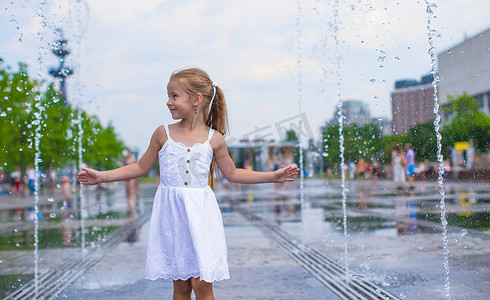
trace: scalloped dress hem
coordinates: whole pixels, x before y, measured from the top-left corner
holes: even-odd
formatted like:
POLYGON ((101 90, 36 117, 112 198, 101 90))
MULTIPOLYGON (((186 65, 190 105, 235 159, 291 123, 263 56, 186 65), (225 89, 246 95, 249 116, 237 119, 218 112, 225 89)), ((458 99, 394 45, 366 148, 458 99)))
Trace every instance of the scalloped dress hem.
MULTIPOLYGON (((195 278, 196 279, 202 277, 199 275, 189 275, 191 276, 181 277, 175 276, 177 277, 169 276, 159 276, 153 277, 145 276, 145 279, 153 281, 160 280, 158 279, 166 280, 171 279, 175 281, 177 280, 181 280, 185 281, 191 278, 195 278)), ((203 281, 205 281, 209 283, 217 282, 230 279, 230 277, 229 276, 225 276, 225 277, 217 279, 211 280, 200 279, 203 281)))

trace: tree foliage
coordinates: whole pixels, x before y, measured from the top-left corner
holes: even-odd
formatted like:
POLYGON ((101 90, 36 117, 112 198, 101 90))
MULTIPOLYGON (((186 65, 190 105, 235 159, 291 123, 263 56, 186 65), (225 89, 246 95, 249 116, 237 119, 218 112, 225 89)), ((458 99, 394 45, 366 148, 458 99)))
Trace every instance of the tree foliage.
POLYGON ((437 161, 437 141, 435 129, 435 126, 433 122, 426 122, 428 123, 417 124, 409 129, 406 140, 407 142, 411 143, 413 149, 416 154, 416 161, 422 161, 426 159, 430 161, 437 161))
POLYGON ((111 168, 116 167, 121 158, 124 145, 117 136, 114 129, 110 124, 106 127, 102 126, 97 118, 63 103, 59 94, 54 88, 53 84, 47 86, 46 91, 40 91, 40 83, 28 76, 26 64, 19 64, 19 72, 12 71, 10 67, 4 65, 0 58, 0 137, 0 170, 12 171, 16 167, 23 169, 30 164, 34 164, 36 129, 40 123, 40 142, 39 146, 41 155, 40 168, 46 170, 51 167, 59 168, 78 161, 77 141, 79 130, 77 120, 80 113, 82 118, 84 161, 92 166, 100 168, 111 168))
MULTIPOLYGON (((362 157, 367 161, 374 157, 382 164, 390 164, 392 148, 395 144, 404 145, 411 142, 417 161, 422 161, 426 159, 433 161, 437 161, 437 141, 434 122, 430 122, 416 125, 410 128, 406 134, 392 135, 381 137, 380 131, 373 125, 359 126, 355 124, 344 126, 344 155, 345 163, 356 162, 362 157)), ((488 153, 490 146, 490 117, 479 110, 477 101, 465 94, 458 97, 450 98, 451 105, 445 110, 452 113, 452 120, 441 129, 443 155, 448 156, 446 150, 456 142, 471 141, 477 150, 482 153, 488 153)), ((325 152, 325 164, 338 168, 340 164, 340 150, 339 125, 334 125, 325 129, 323 133, 323 145, 325 152)))
POLYGON ((455 142, 467 142, 471 141, 475 148, 482 153, 485 153, 489 151, 490 135, 490 117, 483 112, 479 111, 478 104, 475 99, 465 93, 458 97, 449 97, 450 102, 451 104, 445 110, 453 115, 450 121, 441 131, 443 137, 442 141, 445 147, 454 145, 455 142))
POLYGON ((299 140, 295 130, 291 129, 287 131, 286 130, 286 134, 285 141, 288 142, 298 142, 299 140))
MULTIPOLYGON (((355 124, 344 126, 343 130, 344 140, 344 156, 345 162, 357 162, 360 158, 364 158, 366 161, 370 161, 372 156, 378 156, 377 149, 378 151, 381 140, 381 132, 377 126, 370 124, 359 126, 355 124)), ((325 164, 334 168, 338 168, 340 164, 340 140, 339 125, 332 125, 323 132, 323 147, 325 151, 325 164)))

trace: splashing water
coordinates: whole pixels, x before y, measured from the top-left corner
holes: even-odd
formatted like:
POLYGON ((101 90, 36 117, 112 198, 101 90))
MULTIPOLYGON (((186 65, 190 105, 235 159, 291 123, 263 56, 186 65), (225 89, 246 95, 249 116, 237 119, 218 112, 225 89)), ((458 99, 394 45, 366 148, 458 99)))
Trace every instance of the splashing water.
POLYGON ((437 141, 437 157, 439 165, 438 176, 438 180, 439 192, 441 197, 440 200, 442 232, 443 248, 443 261, 445 273, 445 281, 444 286, 446 299, 450 299, 450 280, 449 276, 450 272, 449 268, 447 226, 448 223, 446 217, 447 210, 445 204, 444 177, 444 161, 442 153, 442 145, 441 143, 442 137, 439 131, 440 127, 439 125, 441 118, 439 111, 439 103, 437 93, 437 84, 439 78, 436 72, 435 48, 434 43, 434 37, 437 36, 437 31, 432 28, 432 20, 434 17, 433 9, 437 8, 436 3, 432 3, 426 0, 428 20, 427 26, 428 34, 429 48, 428 52, 431 58, 431 73, 433 76, 432 87, 433 85, 434 110, 433 110, 436 116, 434 122, 437 141))
MULTIPOLYGON (((302 92, 301 64, 301 25, 301 0, 296 0, 297 8, 297 16, 296 20, 297 38, 296 42, 297 48, 297 69, 298 75, 297 79, 298 83, 298 108, 300 115, 302 112, 302 92)), ((302 125, 302 121, 300 118, 299 124, 298 145, 299 152, 300 184, 300 195, 301 211, 302 215, 301 218, 304 225, 304 219, 305 215, 304 213, 305 209, 304 196, 304 187, 303 156, 303 152, 301 146, 302 125)))
POLYGON ((336 49, 336 62, 337 66, 336 71, 337 78, 336 89, 338 100, 338 106, 337 104, 338 112, 339 136, 339 142, 341 163, 340 167, 341 173, 342 201, 343 219, 344 245, 344 252, 345 274, 347 280, 349 279, 348 274, 349 274, 348 253, 348 242, 347 219, 346 193, 345 176, 344 144, 343 125, 343 121, 344 117, 342 108, 343 104, 341 98, 341 73, 340 75, 341 61, 340 48, 338 36, 339 26, 339 1, 336 0, 334 7, 334 25, 333 23, 334 38, 336 49))
MULTIPOLYGON (((83 185, 79 182, 79 187, 78 192, 79 190, 80 207, 81 229, 81 245, 82 259, 85 259, 85 255, 86 251, 85 246, 85 219, 87 214, 86 211, 86 204, 83 185)), ((78 146, 78 160, 79 170, 82 165, 83 159, 83 134, 82 119, 82 115, 81 110, 79 110, 78 117, 78 142, 77 140, 78 146)))
POLYGON ((38 277, 39 263, 39 203, 40 185, 39 164, 41 161, 41 154, 40 145, 42 136, 41 131, 43 125, 42 118, 44 108, 42 104, 42 99, 41 94, 43 90, 42 72, 43 66, 43 58, 46 51, 42 45, 44 36, 42 31, 47 25, 46 17, 44 14, 44 7, 48 1, 41 1, 36 9, 36 16, 41 18, 41 24, 43 25, 37 35, 41 45, 38 49, 38 74, 37 74, 39 85, 36 92, 35 99, 35 106, 37 110, 34 114, 35 118, 34 125, 36 125, 34 140, 35 157, 34 162, 35 175, 34 188, 34 220, 35 224, 34 239, 34 270, 35 292, 36 299, 38 297, 39 285, 39 275, 38 277))
MULTIPOLYGON (((71 4, 69 13, 71 20, 71 24, 73 24, 75 31, 75 35, 77 47, 80 50, 82 39, 88 26, 88 4, 82 0, 77 0, 71 4)), ((79 183, 78 190, 78 194, 80 202, 81 233, 81 245, 82 259, 85 259, 86 250, 85 247, 86 242, 85 239, 85 219, 87 216, 87 207, 83 184, 79 183)), ((82 168, 83 160, 83 154, 84 150, 83 145, 83 138, 84 132, 82 124, 83 118, 81 109, 79 109, 77 117, 78 139, 77 137, 78 161, 78 169, 82 168)), ((75 91, 75 98, 81 101, 81 93, 80 80, 76 80, 74 89, 75 91)), ((78 67, 80 73, 80 56, 78 67)))

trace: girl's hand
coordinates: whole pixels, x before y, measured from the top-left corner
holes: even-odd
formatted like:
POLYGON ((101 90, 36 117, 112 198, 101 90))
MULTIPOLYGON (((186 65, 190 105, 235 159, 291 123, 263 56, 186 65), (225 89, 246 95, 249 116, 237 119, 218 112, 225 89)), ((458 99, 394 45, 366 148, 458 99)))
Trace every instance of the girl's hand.
POLYGON ((278 171, 273 172, 272 182, 276 183, 280 183, 288 181, 295 181, 293 180, 295 179, 290 177, 297 175, 299 173, 300 169, 296 166, 291 165, 286 167, 276 170, 278 171))
POLYGON ((100 172, 96 170, 88 168, 82 168, 83 171, 77 174, 77 180, 83 184, 88 185, 92 185, 97 184, 102 182, 102 177, 100 172))

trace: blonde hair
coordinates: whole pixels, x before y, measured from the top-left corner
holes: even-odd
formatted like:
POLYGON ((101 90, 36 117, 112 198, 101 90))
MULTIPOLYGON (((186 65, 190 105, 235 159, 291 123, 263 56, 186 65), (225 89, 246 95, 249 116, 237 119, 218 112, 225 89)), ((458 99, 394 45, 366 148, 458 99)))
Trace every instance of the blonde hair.
MULTIPOLYGON (((223 92, 222 91, 219 86, 213 87, 213 82, 205 71, 197 68, 190 68, 176 71, 171 75, 170 80, 176 80, 180 85, 184 91, 191 95, 201 94, 203 97, 203 107, 205 124, 209 127, 214 129, 224 135, 228 132, 228 125, 226 104, 223 92), (216 88, 216 92, 213 100, 214 88, 216 88), (212 99, 211 109, 208 108, 212 99)), ((209 177, 210 186, 213 187, 214 184, 213 175, 216 168, 216 162, 213 154, 213 159, 211 165, 209 177)))

